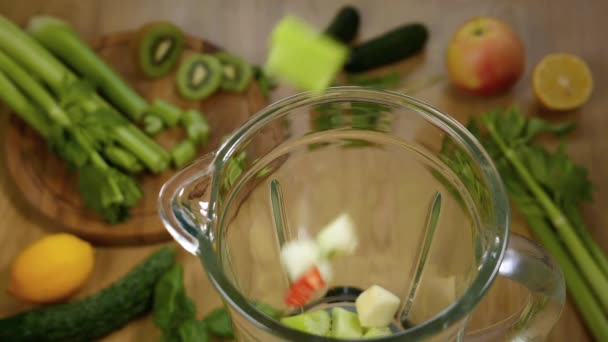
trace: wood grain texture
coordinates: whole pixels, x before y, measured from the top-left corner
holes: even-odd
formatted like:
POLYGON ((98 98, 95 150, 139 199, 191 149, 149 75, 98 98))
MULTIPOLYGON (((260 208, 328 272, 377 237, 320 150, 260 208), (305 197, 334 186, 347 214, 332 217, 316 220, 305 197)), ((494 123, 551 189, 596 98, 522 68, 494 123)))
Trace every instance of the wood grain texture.
MULTIPOLYGON (((131 211, 131 218, 121 224, 111 225, 104 222, 100 215, 83 206, 76 175, 66 167, 65 163, 50 153, 43 139, 21 120, 12 116, 5 137, 5 157, 12 183, 16 191, 22 195, 29 206, 52 225, 82 237, 94 243, 111 245, 159 242, 168 240, 170 236, 159 219, 155 199, 162 186, 176 171, 172 168, 157 176, 146 174, 139 176, 140 185, 145 197, 131 211)), ((222 137, 236 128, 253 114, 265 106, 266 101, 255 81, 243 95, 220 91, 201 101, 188 101, 180 97, 176 88, 176 70, 161 78, 150 79, 138 74, 132 47, 137 35, 133 30, 103 36, 92 41, 91 46, 139 93, 150 102, 158 98, 166 100, 182 108, 197 109, 204 113, 212 131, 208 144, 198 151, 199 156, 211 152, 217 148, 222 137)), ((220 50, 213 44, 190 36, 185 39, 185 50, 181 57, 183 61, 194 52, 214 52, 220 50)), ((168 151, 186 136, 182 127, 176 127, 163 132, 154 139, 168 151)))
MULTIPOLYGON (((595 202, 584 207, 584 215, 593 235, 600 243, 604 250, 608 250, 608 216, 603 213, 608 205, 608 138, 604 131, 608 124, 608 98, 602 93, 608 85, 608 48, 603 39, 608 11, 608 2, 601 0, 575 2, 564 0, 453 0, 432 0, 428 1, 406 0, 309 1, 293 0, 165 0, 161 1, 133 0, 80 1, 76 0, 30 0, 26 1, 0 1, 0 13, 22 24, 35 14, 53 14, 66 19, 87 37, 136 28, 149 20, 168 19, 179 24, 185 31, 211 40, 255 63, 262 63, 266 57, 267 38, 274 24, 285 14, 294 14, 323 27, 342 4, 351 3, 359 7, 363 15, 360 39, 364 40, 408 21, 422 21, 429 25, 431 36, 424 55, 395 67, 408 73, 404 83, 445 74, 444 55, 446 45, 452 33, 464 20, 477 15, 491 15, 499 17, 513 25, 522 38, 526 47, 526 70, 522 79, 510 93, 490 98, 474 98, 462 94, 443 83, 414 95, 463 122, 470 116, 499 105, 518 104, 525 109, 551 119, 573 119, 579 126, 569 145, 570 154, 589 169, 591 178, 596 185, 595 202), (535 104, 530 87, 530 77, 533 66, 547 53, 560 51, 578 54, 588 62, 594 76, 595 90, 588 104, 575 112, 558 115, 544 112, 535 104)), ((5 288, 8 267, 14 255, 27 244, 45 234, 50 226, 21 204, 21 195, 11 191, 5 166, 0 171, 0 215, 4 223, 0 228, 0 288, 5 288)), ((97 248, 97 265, 92 278, 78 296, 87 295, 110 283, 150 252, 153 246, 132 248, 97 248)), ((197 302, 200 314, 207 312, 220 302, 208 281, 197 259, 182 252, 181 260, 185 265, 188 290, 197 302)), ((511 294, 507 289, 518 289, 513 283, 502 282, 495 284, 487 298, 479 307, 474 317, 488 323, 503 318, 519 303, 520 296, 511 294)), ((591 337, 570 302, 550 336, 549 341, 591 341, 591 337)), ((149 317, 138 321, 108 337, 105 341, 129 341, 152 340, 158 335, 149 317)), ((0 317, 28 307, 0 292, 0 317)), ((515 214, 512 229, 530 236, 525 223, 515 214)), ((275 100, 290 94, 290 89, 281 89, 274 94, 275 100)))

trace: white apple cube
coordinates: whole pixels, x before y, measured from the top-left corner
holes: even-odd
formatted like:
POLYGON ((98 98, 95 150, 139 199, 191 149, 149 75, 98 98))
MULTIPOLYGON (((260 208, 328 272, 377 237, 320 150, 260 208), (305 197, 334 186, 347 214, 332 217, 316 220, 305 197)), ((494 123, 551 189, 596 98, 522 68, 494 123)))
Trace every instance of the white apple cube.
POLYGON ((361 325, 366 328, 380 328, 388 326, 393 321, 395 313, 396 313, 400 305, 400 299, 395 295, 389 291, 377 285, 373 285, 358 296, 355 304, 361 325))
POLYGON ((330 282, 333 276, 332 266, 330 262, 326 260, 320 260, 316 265, 325 283, 326 283, 330 282))
POLYGON ((291 280, 296 280, 310 269, 314 265, 318 264, 321 259, 321 251, 313 239, 302 239, 300 240, 294 240, 285 243, 281 251, 281 262, 291 280))
POLYGON ((323 255, 330 257, 340 255, 349 255, 353 253, 358 245, 358 240, 352 220, 348 214, 341 214, 318 233, 317 238, 317 242, 323 255))

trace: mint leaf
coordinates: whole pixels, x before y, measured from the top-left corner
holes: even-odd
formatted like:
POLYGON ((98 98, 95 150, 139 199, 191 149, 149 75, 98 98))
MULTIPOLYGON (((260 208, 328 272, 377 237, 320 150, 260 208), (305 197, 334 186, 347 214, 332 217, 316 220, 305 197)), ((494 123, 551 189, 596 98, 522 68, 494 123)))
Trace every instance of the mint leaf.
POLYGON ((160 328, 165 333, 170 335, 179 328, 182 323, 195 318, 196 314, 196 309, 194 303, 186 294, 183 282, 183 267, 177 263, 168 271, 163 275, 156 285, 154 293, 154 303, 153 320, 156 326, 160 328))
POLYGON ((178 330, 178 336, 180 342, 206 342, 210 340, 206 325, 204 322, 195 320, 196 319, 191 319, 183 322, 180 326, 178 330))
POLYGON ((234 336, 230 315, 226 308, 221 307, 214 310, 206 316, 203 320, 206 326, 208 331, 212 334, 220 337, 229 338, 233 338, 234 336))

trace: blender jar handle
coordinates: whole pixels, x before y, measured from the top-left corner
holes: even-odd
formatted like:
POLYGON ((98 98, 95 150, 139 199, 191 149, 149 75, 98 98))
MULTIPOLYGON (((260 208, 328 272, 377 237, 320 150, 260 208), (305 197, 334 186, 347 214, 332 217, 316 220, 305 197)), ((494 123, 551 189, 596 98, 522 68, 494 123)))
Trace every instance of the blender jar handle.
POLYGON ((543 248, 523 237, 515 234, 511 234, 508 248, 502 261, 499 272, 500 276, 513 280, 527 288, 530 292, 529 299, 520 315, 513 320, 504 321, 491 327, 478 330, 467 335, 466 341, 540 341, 544 340, 561 314, 565 301, 565 287, 564 278, 561 270, 551 256, 546 253, 543 248))
POLYGON ((213 170, 214 153, 210 153, 199 158, 170 178, 163 186, 160 191, 158 201, 158 208, 161 219, 165 227, 176 241, 185 249, 192 254, 197 254, 199 250, 199 237, 211 237, 206 214, 209 203, 208 196, 211 190, 211 181, 213 170))

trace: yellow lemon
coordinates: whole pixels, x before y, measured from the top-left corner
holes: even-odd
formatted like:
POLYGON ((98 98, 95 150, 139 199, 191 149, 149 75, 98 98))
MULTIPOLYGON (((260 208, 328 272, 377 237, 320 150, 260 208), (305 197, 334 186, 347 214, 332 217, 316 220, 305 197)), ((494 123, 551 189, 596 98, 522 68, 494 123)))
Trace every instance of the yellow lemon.
POLYGON ((535 68, 532 77, 532 83, 535 95, 542 104, 549 109, 556 110, 569 110, 574 109, 584 104, 588 99, 591 94, 593 86, 592 76, 589 68, 583 60, 576 56, 563 53, 549 54, 541 60, 535 68))
POLYGON ((69 234, 61 233, 47 236, 31 244, 16 257, 11 268, 11 279, 8 291, 11 295, 26 301, 36 303, 48 303, 60 301, 66 299, 80 288, 89 276, 94 266, 94 250, 89 243, 69 234))

